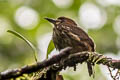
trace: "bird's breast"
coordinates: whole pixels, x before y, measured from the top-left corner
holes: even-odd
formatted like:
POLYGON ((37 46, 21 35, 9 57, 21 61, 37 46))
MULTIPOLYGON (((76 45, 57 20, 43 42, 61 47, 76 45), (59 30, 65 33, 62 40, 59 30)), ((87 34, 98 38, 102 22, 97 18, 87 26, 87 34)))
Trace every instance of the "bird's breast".
POLYGON ((60 50, 69 46, 70 46, 71 42, 70 44, 69 38, 64 32, 64 31, 56 29, 55 27, 53 30, 53 41, 56 48, 56 49, 60 50))

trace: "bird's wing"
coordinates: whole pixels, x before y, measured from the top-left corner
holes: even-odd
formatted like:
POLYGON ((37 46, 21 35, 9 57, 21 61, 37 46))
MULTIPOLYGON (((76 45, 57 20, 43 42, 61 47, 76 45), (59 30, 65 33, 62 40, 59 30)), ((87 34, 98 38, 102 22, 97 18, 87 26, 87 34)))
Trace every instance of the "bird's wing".
MULTIPOLYGON (((63 30, 67 33, 65 34, 69 34, 67 35, 69 36, 78 42, 82 44, 86 44, 85 43, 90 45, 92 47, 92 51, 95 51, 94 47, 94 43, 92 39, 89 37, 87 33, 80 28, 78 27, 70 27, 70 30, 68 26, 68 30, 66 27, 67 30, 63 30)), ((65 28, 64 27, 64 29, 65 29, 65 28)))

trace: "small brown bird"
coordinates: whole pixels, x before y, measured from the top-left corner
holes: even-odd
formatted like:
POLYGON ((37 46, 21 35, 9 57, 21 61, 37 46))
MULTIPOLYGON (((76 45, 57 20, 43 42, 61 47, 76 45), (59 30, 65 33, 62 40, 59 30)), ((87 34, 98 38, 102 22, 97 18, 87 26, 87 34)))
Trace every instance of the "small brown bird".
MULTIPOLYGON (((74 53, 85 51, 94 52, 95 50, 95 46, 93 41, 84 30, 77 26, 77 25, 74 20, 64 17, 60 17, 56 20, 48 18, 45 18, 45 19, 54 24, 53 33, 53 37, 52 37, 54 44, 56 48, 56 49, 60 50, 65 48, 68 47, 72 47, 72 50, 69 52, 74 53)), ((93 73, 92 67, 93 65, 89 62, 87 62, 88 70, 90 77, 93 73)))

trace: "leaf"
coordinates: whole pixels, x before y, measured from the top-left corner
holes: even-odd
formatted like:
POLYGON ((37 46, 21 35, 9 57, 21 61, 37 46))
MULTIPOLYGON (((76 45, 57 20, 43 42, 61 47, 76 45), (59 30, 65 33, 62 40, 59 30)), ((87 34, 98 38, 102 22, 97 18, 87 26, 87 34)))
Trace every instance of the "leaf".
POLYGON ((37 51, 35 47, 32 43, 19 33, 15 31, 9 30, 7 32, 11 33, 23 40, 29 45, 34 53, 34 57, 36 62, 37 62, 37 51))
POLYGON ((55 47, 53 41, 54 40, 50 40, 47 50, 47 57, 48 59, 48 55, 52 52, 55 47))

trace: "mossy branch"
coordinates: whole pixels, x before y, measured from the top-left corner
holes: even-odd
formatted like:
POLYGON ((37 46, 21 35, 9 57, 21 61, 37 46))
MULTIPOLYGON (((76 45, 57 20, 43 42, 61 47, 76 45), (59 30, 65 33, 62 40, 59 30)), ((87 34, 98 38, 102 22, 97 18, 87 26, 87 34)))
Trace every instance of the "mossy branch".
POLYGON ((95 52, 94 51, 92 55, 91 52, 81 52, 74 54, 70 54, 69 51, 73 48, 68 47, 66 48, 62 50, 61 50, 59 54, 55 55, 52 57, 41 62, 38 62, 31 65, 27 65, 21 68, 9 70, 4 71, 0 73, 0 80, 8 79, 12 78, 16 78, 16 77, 24 75, 22 74, 27 74, 38 71, 38 70, 43 69, 49 67, 53 68, 51 67, 56 66, 53 64, 59 64, 59 68, 57 65, 57 70, 59 71, 63 69, 66 69, 66 67, 75 67, 76 65, 76 64, 85 62, 89 60, 90 61, 94 64, 102 64, 115 69, 120 69, 120 60, 116 60, 109 57, 107 57, 101 54, 95 52))

